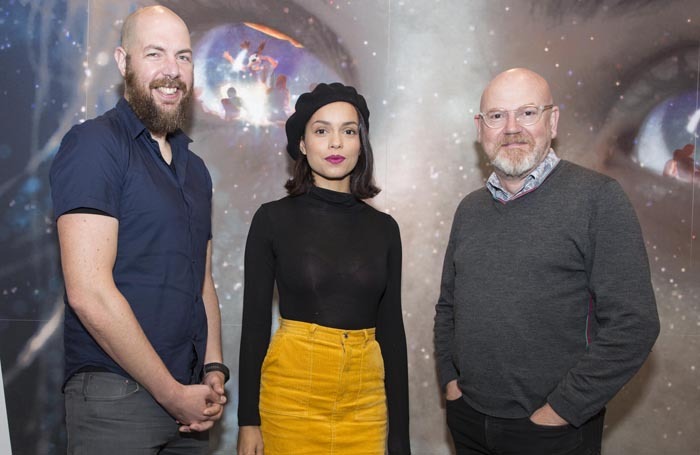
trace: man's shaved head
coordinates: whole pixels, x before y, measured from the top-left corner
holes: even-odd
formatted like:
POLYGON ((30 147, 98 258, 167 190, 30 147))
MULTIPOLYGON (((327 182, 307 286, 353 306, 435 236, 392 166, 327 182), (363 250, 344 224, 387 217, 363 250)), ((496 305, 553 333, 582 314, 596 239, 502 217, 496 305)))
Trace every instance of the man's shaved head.
POLYGON ((532 104, 552 104, 552 97, 549 85, 543 77, 531 70, 524 68, 514 68, 503 72, 494 77, 484 90, 482 94, 480 107, 482 112, 488 109, 496 107, 504 107, 491 105, 503 97, 507 98, 511 98, 510 93, 516 89, 520 90, 525 87, 532 92, 532 104))
POLYGON ((144 18, 155 19, 160 16, 163 18, 174 19, 182 24, 183 27, 189 31, 186 24, 178 15, 168 8, 158 5, 141 8, 130 14, 124 21, 121 32, 121 46, 128 51, 138 35, 138 25, 144 18))

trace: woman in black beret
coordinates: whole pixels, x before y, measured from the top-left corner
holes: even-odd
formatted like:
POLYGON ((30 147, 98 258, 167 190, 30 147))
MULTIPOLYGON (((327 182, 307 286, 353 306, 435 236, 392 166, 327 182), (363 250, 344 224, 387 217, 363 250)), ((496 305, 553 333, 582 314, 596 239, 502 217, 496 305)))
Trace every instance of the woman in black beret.
POLYGON ((385 454, 409 454, 407 354, 401 307, 401 244, 398 226, 392 217, 362 202, 380 192, 373 182, 373 156, 368 137, 369 113, 365 99, 353 88, 339 83, 321 84, 298 98, 293 115, 286 121, 287 150, 295 161, 293 175, 285 186, 290 196, 262 205, 253 217, 246 245, 244 302, 239 369, 239 455, 258 454, 385 454), (276 283, 279 297, 280 326, 271 341, 273 287, 276 283))

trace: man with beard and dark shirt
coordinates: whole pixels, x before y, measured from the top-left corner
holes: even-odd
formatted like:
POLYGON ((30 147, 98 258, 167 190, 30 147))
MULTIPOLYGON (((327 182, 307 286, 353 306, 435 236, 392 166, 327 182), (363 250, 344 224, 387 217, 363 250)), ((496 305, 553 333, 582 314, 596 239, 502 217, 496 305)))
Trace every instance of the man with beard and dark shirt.
POLYGON ((181 131, 192 100, 193 68, 189 30, 180 17, 165 7, 155 6, 136 10, 123 23, 121 43, 114 56, 125 83, 124 99, 104 115, 72 128, 64 138, 51 168, 50 177, 66 291, 66 310, 64 330, 66 422, 69 454, 119 454, 142 453, 178 454, 207 453, 209 428, 221 417, 225 401, 224 384, 229 374, 222 362, 219 307, 211 272, 211 210, 212 182, 203 161, 188 149, 189 138, 181 131))
POLYGON ((592 455, 600 453, 606 403, 629 381, 646 359, 660 330, 644 241, 634 210, 619 184, 611 178, 560 159, 550 145, 556 135, 560 109, 554 104, 549 85, 540 75, 521 67, 498 74, 483 91, 479 115, 474 118, 478 140, 494 169, 485 187, 466 196, 456 211, 444 261, 441 291, 435 313, 435 353, 440 384, 445 390, 447 422, 458 454, 541 455, 592 455))

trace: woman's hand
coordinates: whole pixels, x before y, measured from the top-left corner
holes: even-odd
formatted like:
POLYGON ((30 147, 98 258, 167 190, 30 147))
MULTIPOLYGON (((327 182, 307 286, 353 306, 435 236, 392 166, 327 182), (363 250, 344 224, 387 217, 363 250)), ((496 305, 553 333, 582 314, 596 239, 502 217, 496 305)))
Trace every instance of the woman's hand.
POLYGON ((240 455, 264 455, 263 446, 263 441, 261 432, 259 426, 240 426, 238 435, 237 454, 240 455))

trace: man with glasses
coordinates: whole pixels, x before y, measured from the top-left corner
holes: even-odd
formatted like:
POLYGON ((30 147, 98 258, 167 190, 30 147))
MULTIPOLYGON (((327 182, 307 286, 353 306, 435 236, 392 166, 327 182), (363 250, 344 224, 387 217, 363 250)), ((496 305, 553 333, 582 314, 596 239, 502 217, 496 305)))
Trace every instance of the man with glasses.
POLYGON ((551 147, 560 114, 545 79, 530 70, 518 68, 502 72, 489 83, 482 95, 480 113, 474 117, 478 140, 494 168, 484 188, 467 195, 457 208, 445 257, 441 290, 435 317, 435 346, 439 380, 446 393, 447 422, 459 454, 600 454, 605 405, 641 367, 658 335, 659 323, 644 243, 636 215, 620 186, 613 179, 560 159, 551 147))

